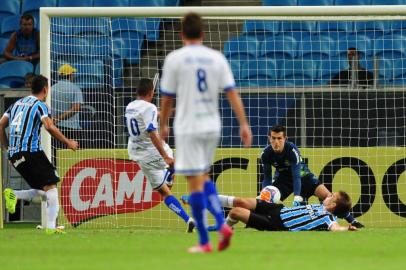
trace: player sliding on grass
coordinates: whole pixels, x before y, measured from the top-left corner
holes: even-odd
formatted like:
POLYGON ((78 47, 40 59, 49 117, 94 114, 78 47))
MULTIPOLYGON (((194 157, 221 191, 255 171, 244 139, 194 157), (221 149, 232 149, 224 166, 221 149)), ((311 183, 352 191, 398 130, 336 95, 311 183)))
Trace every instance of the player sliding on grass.
POLYGON ((252 139, 251 131, 247 121, 241 99, 235 88, 234 79, 227 61, 221 53, 202 45, 203 37, 203 23, 200 16, 190 12, 182 20, 182 38, 184 47, 170 53, 165 59, 161 84, 161 92, 163 96, 161 104, 161 135, 164 140, 168 135, 168 120, 174 99, 176 96, 176 115, 174 125, 176 152, 175 170, 177 174, 184 174, 187 178, 190 195, 189 203, 191 207, 197 230, 199 234, 199 244, 189 249, 190 253, 203 253, 212 251, 206 227, 206 207, 215 218, 219 232, 219 240, 218 251, 224 250, 229 246, 233 230, 224 221, 224 215, 217 194, 216 188, 208 174, 221 133, 221 123, 218 106, 218 97, 221 90, 226 94, 236 114, 240 124, 240 134, 245 147, 250 147, 252 139))
POLYGON ((355 231, 358 229, 350 223, 348 227, 340 226, 336 220, 336 216, 341 216, 346 213, 351 209, 351 201, 349 195, 343 191, 332 193, 324 199, 323 204, 314 204, 286 207, 281 204, 270 203, 260 199, 248 198, 239 198, 231 196, 219 195, 222 206, 232 208, 226 220, 227 224, 231 226, 235 225, 238 221, 242 221, 250 228, 254 228, 258 230, 275 231, 303 231, 318 230, 341 231, 355 231))
MULTIPOLYGON (((331 196, 331 192, 318 180, 303 161, 299 150, 295 144, 287 140, 286 131, 285 127, 280 125, 276 125, 269 130, 268 137, 270 144, 262 151, 261 158, 263 168, 264 176, 262 187, 270 185, 277 187, 281 194, 281 201, 284 201, 293 191, 294 197, 293 205, 298 206, 306 203, 307 199, 313 195, 317 197, 322 201, 329 196, 331 196), (275 172, 272 178, 272 166, 275 166, 275 172)), ((349 211, 338 217, 344 218, 352 225, 359 229, 365 226, 353 218, 349 211)))
POLYGON ((154 95, 154 89, 153 82, 149 79, 141 79, 137 89, 137 99, 128 104, 125 113, 126 122, 129 135, 128 148, 128 152, 130 159, 136 161, 140 166, 142 171, 151 185, 153 189, 158 191, 161 195, 167 207, 184 220, 187 225, 187 232, 192 232, 194 227, 194 221, 188 215, 177 199, 173 196, 168 186, 172 186, 173 182, 173 163, 174 163, 172 151, 168 145, 161 140, 157 131, 158 126, 157 121, 158 114, 156 106, 151 103, 154 95))
POLYGON ((78 150, 78 144, 76 141, 67 139, 55 125, 50 117, 48 108, 44 102, 48 93, 48 79, 40 75, 33 79, 32 84, 32 95, 20 99, 11 106, 4 114, 0 121, 0 138, 2 146, 8 150, 8 158, 12 165, 26 181, 32 189, 28 190, 14 191, 10 188, 4 189, 4 195, 6 202, 6 207, 10 213, 14 213, 17 199, 30 200, 37 196, 45 196, 47 203, 46 213, 47 219, 46 234, 65 233, 56 227, 56 221, 59 209, 58 193, 56 185, 59 179, 53 166, 48 159, 42 149, 40 142, 40 134, 41 126, 44 125, 45 129, 55 138, 65 144, 69 149, 78 150), (9 125, 9 137, 7 140, 6 129, 9 125))

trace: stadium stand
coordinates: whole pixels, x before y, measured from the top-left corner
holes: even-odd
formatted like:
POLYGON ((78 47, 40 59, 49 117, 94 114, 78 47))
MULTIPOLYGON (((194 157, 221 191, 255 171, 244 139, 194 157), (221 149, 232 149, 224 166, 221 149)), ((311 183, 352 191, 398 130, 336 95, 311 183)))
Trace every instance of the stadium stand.
POLYGON ((369 5, 371 4, 371 0, 335 0, 335 5, 369 5))
POLYGON ((96 7, 118 7, 129 6, 129 0, 112 0, 108 1, 102 0, 94 0, 93 2, 93 6, 96 7))
POLYGON ((30 72, 33 72, 34 68, 32 64, 30 62, 17 60, 12 60, 14 61, 8 61, 1 64, 0 65, 0 84, 8 85, 12 88, 16 88, 21 87, 24 85, 25 79, 25 75, 30 72))
POLYGON ((93 0, 59 0, 58 2, 58 6, 61 7, 89 7, 93 6, 93 0))
POLYGON ((277 71, 277 65, 276 60, 263 58, 264 59, 258 59, 258 61, 249 61, 243 64, 242 68, 241 75, 242 80, 248 82, 250 86, 275 86, 276 82, 278 78, 277 71))
POLYGON ((297 0, 287 0, 283 1, 277 0, 263 0, 263 5, 266 6, 296 6, 297 4, 297 0))
POLYGON ((3 57, 4 53, 4 49, 5 49, 8 43, 8 39, 6 38, 0 38, 0 56, 3 57))
POLYGON ((321 6, 326 5, 326 6, 330 5, 334 5, 334 0, 298 0, 298 5, 301 6, 321 6))
POLYGON ((297 52, 297 42, 293 37, 289 36, 277 36, 272 40, 267 40, 261 43, 260 48, 260 57, 267 57, 277 59, 292 59, 296 56, 297 52))
POLYGON ((279 21, 263 21, 259 20, 249 21, 249 20, 244 22, 243 27, 243 33, 247 35, 251 35, 255 37, 256 39, 261 40, 271 38, 275 35, 279 34, 280 30, 280 25, 279 21))
POLYGON ((1 29, 1 37, 6 38, 10 38, 11 34, 19 29, 20 15, 12 15, 14 16, 9 16, 5 18, 2 22, 1 29))

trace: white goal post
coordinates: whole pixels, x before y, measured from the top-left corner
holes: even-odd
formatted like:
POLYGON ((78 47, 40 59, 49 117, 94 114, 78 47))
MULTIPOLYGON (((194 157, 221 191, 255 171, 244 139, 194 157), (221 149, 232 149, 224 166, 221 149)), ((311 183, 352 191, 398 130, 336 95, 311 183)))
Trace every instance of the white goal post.
MULTIPOLYGON (((401 22, 406 20, 406 6, 379 6, 195 7, 40 8, 40 30, 41 42, 40 57, 41 73, 50 79, 52 84, 58 80, 56 73, 58 67, 65 63, 82 66, 82 77, 78 83, 84 92, 85 101, 94 111, 84 139, 89 141, 87 147, 76 152, 64 150, 54 151, 50 137, 43 135, 43 146, 49 158, 57 162, 57 168, 63 181, 60 189, 61 205, 60 222, 67 226, 101 228, 134 227, 184 228, 179 219, 168 210, 139 174, 137 165, 127 161, 125 128, 123 124, 123 111, 129 100, 135 97, 136 82, 142 77, 152 78, 160 73, 163 59, 170 51, 181 46, 179 31, 179 18, 189 12, 198 12, 205 20, 205 44, 222 51, 230 62, 254 133, 254 145, 250 150, 242 149, 239 142, 238 129, 229 107, 222 96, 220 103, 223 126, 223 132, 212 173, 220 192, 237 196, 255 196, 260 188, 261 168, 258 159, 262 149, 267 145, 267 130, 274 124, 286 125, 289 139, 297 144, 310 169, 330 189, 348 191, 353 201, 355 216, 369 227, 405 226, 406 219, 406 178, 403 172, 406 168, 406 150, 402 132, 406 130, 406 35, 401 22), (143 36, 137 44, 134 32, 124 36, 129 23, 139 24, 134 18, 158 20, 155 38, 148 37, 149 28, 140 30, 143 36), (332 85, 332 78, 356 63, 373 73, 364 86, 362 76, 351 68, 349 82, 344 86, 332 85), (354 47, 360 52, 356 62, 347 61, 347 50, 354 47), (390 37, 391 48, 383 46, 378 53, 379 42, 386 44, 386 37, 390 37), (261 27, 250 28, 250 22, 261 22, 261 27), (324 23, 344 26, 323 27, 324 23), (78 18, 67 23, 64 18, 78 18), (405 57, 404 75, 401 64, 405 57), (371 21, 379 26, 368 26, 371 21)), ((183 178, 177 176, 173 192, 178 197, 186 193, 186 185, 183 178)), ((290 198, 285 203, 291 205, 290 198)))

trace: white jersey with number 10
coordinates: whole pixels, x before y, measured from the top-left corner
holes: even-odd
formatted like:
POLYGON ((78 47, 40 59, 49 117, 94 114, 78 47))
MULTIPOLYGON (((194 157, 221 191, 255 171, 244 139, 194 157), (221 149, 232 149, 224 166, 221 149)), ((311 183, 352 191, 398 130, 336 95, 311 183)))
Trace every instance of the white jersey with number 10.
POLYGON ((161 92, 165 95, 176 97, 176 115, 174 125, 174 129, 175 135, 190 134, 197 134, 211 132, 220 132, 221 128, 221 124, 218 106, 218 99, 219 91, 226 91, 235 89, 235 82, 229 65, 223 54, 218 51, 214 50, 202 45, 189 45, 174 51, 167 55, 164 65, 161 83, 161 92))

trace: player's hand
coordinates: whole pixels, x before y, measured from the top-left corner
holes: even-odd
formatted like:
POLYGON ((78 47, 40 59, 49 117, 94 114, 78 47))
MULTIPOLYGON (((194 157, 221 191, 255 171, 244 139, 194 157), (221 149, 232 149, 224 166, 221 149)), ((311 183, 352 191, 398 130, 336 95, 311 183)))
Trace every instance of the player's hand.
POLYGON ((163 141, 166 141, 167 137, 168 139, 169 133, 169 129, 167 125, 162 125, 160 128, 160 136, 163 141))
POLYGON ((357 228, 358 229, 365 227, 363 224, 356 220, 354 220, 350 225, 357 228))
POLYGON ((168 156, 167 156, 165 157, 164 158, 164 159, 167 165, 171 168, 173 168, 174 164, 174 159, 168 156))
POLYGON ((79 145, 77 141, 73 140, 69 140, 67 144, 67 148, 72 150, 75 151, 78 149, 79 145))
POLYGON ((244 145, 246 148, 250 147, 252 143, 252 133, 250 128, 248 124, 247 124, 240 126, 240 136, 244 145))
POLYGON ((303 197, 298 195, 295 195, 294 198, 293 202, 293 206, 297 207, 298 206, 304 205, 303 197))
POLYGON ((348 230, 349 231, 358 231, 358 228, 350 224, 349 223, 348 230))

